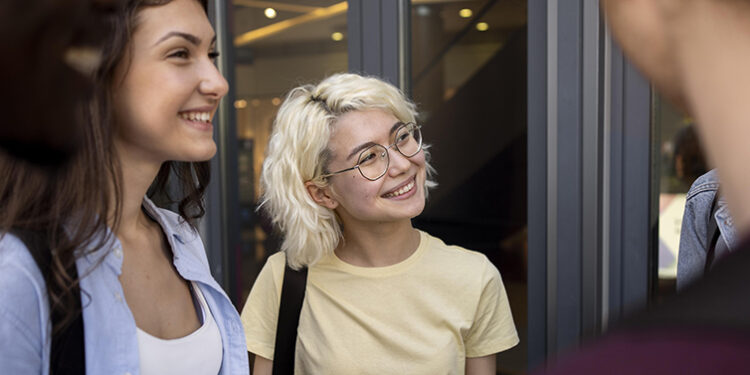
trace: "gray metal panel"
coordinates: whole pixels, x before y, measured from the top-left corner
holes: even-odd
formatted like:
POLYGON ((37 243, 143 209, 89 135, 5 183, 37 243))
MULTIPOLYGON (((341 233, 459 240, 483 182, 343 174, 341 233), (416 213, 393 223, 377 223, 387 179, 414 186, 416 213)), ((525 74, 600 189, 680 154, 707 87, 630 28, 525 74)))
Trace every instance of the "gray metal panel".
POLYGON ((361 18, 362 34, 362 54, 363 58, 362 65, 363 73, 379 75, 383 74, 382 57, 382 50, 383 46, 381 32, 381 1, 377 0, 363 1, 361 5, 363 17, 361 18))
POLYGON ((624 140, 623 125, 624 61, 621 51, 617 45, 612 45, 611 85, 610 128, 610 178, 608 182, 610 187, 609 260, 609 315, 607 323, 619 320, 622 314, 621 308, 622 294, 622 258, 623 210, 623 144, 624 140))
POLYGON ((582 230, 582 268, 581 283, 582 287, 581 314, 582 330, 584 337, 596 334, 601 326, 600 322, 601 250, 601 230, 602 226, 601 199, 601 172, 600 99, 600 72, 601 52, 599 47, 600 41, 600 28, 599 7, 597 2, 585 1, 583 5, 582 46, 582 156, 582 216, 581 220, 582 230))
POLYGON ((348 66, 349 71, 354 72, 361 72, 363 67, 363 58, 362 53, 363 49, 362 30, 362 0, 350 0, 348 3, 347 14, 348 66))
POLYGON ((411 4, 410 0, 398 0, 398 7, 400 11, 398 14, 398 26, 399 52, 397 57, 398 61, 398 87, 410 98, 412 89, 411 84, 411 26, 411 4))
POLYGON ((556 346, 558 350, 577 345, 581 336, 582 260, 582 142, 582 63, 581 59, 582 53, 581 37, 582 27, 582 1, 569 1, 558 9, 558 152, 557 160, 558 166, 557 259, 557 337, 556 346))
POLYGON ((383 1, 380 8, 381 10, 381 41, 382 45, 381 50, 381 77, 393 84, 399 86, 399 69, 398 58, 400 51, 398 47, 400 42, 398 25, 399 19, 399 1, 383 1))
POLYGON ((527 166, 528 170, 528 279, 528 368, 535 368, 546 359, 547 325, 547 262, 547 204, 546 200, 547 172, 547 55, 547 2, 543 0, 529 0, 528 5, 528 132, 527 166))
POLYGON ((651 175, 653 168, 651 154, 650 87, 648 83, 623 57, 619 48, 613 47, 612 58, 611 156, 611 179, 610 222, 609 307, 609 322, 615 322, 628 312, 644 307, 648 301, 649 291, 652 276, 651 247, 656 226, 651 210, 651 175))
POLYGON ((623 264, 622 307, 625 313, 644 307, 648 301, 650 278, 650 253, 652 232, 656 228, 651 216, 651 154, 650 85, 636 70, 632 65, 626 64, 624 71, 624 89, 623 132, 624 136, 623 151, 623 179, 626 184, 623 199, 623 238, 622 260, 623 264))
POLYGON ((557 197, 557 187, 558 127, 557 123, 558 117, 558 59, 558 4, 557 0, 549 0, 547 14, 547 142, 547 154, 546 173, 547 181, 545 195, 547 206, 547 219, 546 226, 547 230, 546 253, 546 321, 547 325, 546 340, 546 349, 548 354, 556 352, 557 330, 557 271, 558 267, 557 260, 557 197))

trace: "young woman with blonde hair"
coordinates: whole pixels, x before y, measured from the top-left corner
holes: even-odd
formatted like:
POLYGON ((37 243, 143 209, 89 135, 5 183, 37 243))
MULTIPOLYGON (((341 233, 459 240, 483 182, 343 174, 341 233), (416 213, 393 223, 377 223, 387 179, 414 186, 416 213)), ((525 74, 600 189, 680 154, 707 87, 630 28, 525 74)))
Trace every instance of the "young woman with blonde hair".
POLYGON ((439 239, 412 227, 411 219, 423 212, 428 189, 435 186, 416 116, 416 108, 397 88, 378 79, 351 74, 336 74, 317 84, 298 87, 289 93, 276 118, 261 177, 263 189, 262 205, 284 237, 280 252, 270 257, 257 279, 241 314, 249 352, 255 353, 255 374, 271 374, 280 297, 286 264, 295 269, 307 268, 307 283, 297 331, 294 371, 300 374, 434 374, 441 373, 495 374, 495 354, 519 343, 501 276, 484 255, 455 246, 448 246, 439 239))

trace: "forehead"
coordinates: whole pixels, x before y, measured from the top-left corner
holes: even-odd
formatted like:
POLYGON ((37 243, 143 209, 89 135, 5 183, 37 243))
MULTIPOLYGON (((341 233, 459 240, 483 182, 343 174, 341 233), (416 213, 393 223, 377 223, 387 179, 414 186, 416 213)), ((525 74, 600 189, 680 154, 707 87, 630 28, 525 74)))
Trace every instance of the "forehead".
POLYGON ((173 0, 168 3, 163 5, 149 6, 145 6, 138 12, 136 20, 136 27, 133 37, 133 41, 144 43, 148 48, 155 43, 167 33, 173 31, 177 31, 195 35, 202 39, 203 43, 210 42, 214 35, 214 31, 201 4, 195 0, 173 0))
POLYGON ((346 113, 338 118, 334 125, 330 143, 339 141, 360 142, 358 143, 370 141, 377 142, 389 139, 389 132, 393 125, 401 120, 390 113, 380 109, 369 109, 367 110, 359 110, 346 113))

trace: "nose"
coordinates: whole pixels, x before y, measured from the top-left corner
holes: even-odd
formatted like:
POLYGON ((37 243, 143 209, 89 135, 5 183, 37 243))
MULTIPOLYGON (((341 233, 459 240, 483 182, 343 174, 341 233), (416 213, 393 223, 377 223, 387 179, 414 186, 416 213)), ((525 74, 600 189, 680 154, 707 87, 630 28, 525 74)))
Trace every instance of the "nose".
POLYGON ((388 150, 389 154, 389 163, 388 174, 393 177, 397 176, 405 172, 409 169, 411 163, 410 160, 393 147, 388 150))
POLYGON ((200 93, 218 100, 225 96, 227 93, 229 88, 227 82, 213 62, 207 61, 201 75, 201 80, 198 88, 200 93))

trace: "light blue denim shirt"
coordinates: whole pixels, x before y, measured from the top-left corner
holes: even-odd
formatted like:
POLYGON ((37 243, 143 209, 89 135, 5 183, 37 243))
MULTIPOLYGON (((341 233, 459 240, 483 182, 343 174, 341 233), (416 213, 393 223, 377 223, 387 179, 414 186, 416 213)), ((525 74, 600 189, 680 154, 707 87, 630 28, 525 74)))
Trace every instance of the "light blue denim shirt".
MULTIPOLYGON (((32 257, 23 243, 11 234, 0 239, 0 374, 48 374, 51 336, 51 325, 48 320, 49 309, 44 280, 32 257)), ((122 249, 115 235, 108 245, 77 259, 77 267, 81 281, 85 346, 86 370, 88 374, 139 374, 138 346, 135 321, 127 304, 118 278, 122 267, 122 249)), ((150 200, 144 199, 144 208, 160 224, 173 251, 173 264, 184 280, 195 281, 202 292, 221 333, 223 348, 222 364, 220 374, 249 374, 249 369, 244 334, 238 312, 222 289, 212 277, 202 242, 198 234, 187 224, 179 222, 179 216, 170 211, 158 208, 150 200)))
MULTIPOLYGON (((678 258, 677 281, 677 289, 681 289, 703 275, 710 240, 708 230, 708 221, 713 200, 719 189, 719 181, 717 171, 714 169, 696 179, 687 194, 681 229, 678 258)), ((724 256, 736 246, 736 231, 726 202, 723 196, 720 196, 717 202, 717 210, 714 216, 720 236, 715 248, 714 261, 724 256)))

